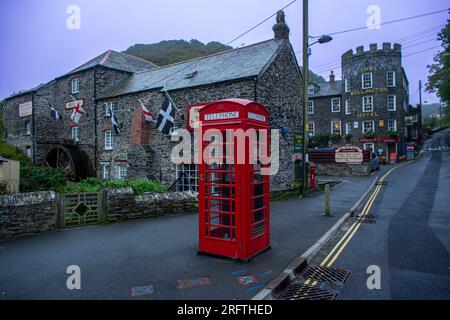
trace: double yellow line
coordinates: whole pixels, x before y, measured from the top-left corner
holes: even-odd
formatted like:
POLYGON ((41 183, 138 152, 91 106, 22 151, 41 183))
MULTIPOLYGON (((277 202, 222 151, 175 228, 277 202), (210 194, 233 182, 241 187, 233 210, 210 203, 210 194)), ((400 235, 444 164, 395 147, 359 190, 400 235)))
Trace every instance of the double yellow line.
MULTIPOLYGON (((386 178, 395 170, 406 164, 405 163, 391 169, 380 178, 378 182, 375 190, 372 194, 364 207, 362 212, 358 219, 356 220, 345 234, 320 264, 321 267, 331 267, 354 236, 364 220, 370 211, 380 191, 381 191, 382 185, 386 178)), ((310 278, 305 281, 304 285, 313 287, 317 285, 318 281, 310 278)))

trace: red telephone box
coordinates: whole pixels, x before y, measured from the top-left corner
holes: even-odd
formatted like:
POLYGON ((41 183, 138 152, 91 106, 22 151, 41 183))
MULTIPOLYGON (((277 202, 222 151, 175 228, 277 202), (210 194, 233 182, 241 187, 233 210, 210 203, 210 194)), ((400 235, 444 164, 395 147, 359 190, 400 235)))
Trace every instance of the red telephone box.
POLYGON ((202 160, 199 166, 199 253, 215 255, 240 260, 247 260, 262 252, 270 247, 270 196, 269 175, 261 174, 271 166, 265 161, 256 160, 251 157, 250 147, 256 143, 259 152, 263 151, 269 158, 269 137, 268 112, 266 108, 260 104, 248 100, 236 99, 231 99, 211 103, 200 110, 201 131, 199 147, 202 160), (237 133, 246 132, 245 138, 239 138, 237 133), (266 139, 258 139, 262 134, 266 139), (253 132, 257 135, 255 142, 253 132))

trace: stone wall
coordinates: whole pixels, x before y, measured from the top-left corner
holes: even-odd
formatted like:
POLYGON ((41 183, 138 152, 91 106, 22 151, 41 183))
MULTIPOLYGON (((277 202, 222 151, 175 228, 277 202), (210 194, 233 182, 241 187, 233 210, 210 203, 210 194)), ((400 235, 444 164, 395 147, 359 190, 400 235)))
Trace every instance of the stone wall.
POLYGON ((370 164, 366 163, 362 164, 350 164, 334 163, 320 164, 316 163, 316 174, 320 176, 370 176, 371 172, 370 164))
POLYGON ((52 192, 39 192, 35 193, 29 193, 6 195, 0 196, 0 239, 7 237, 28 234, 47 232, 52 231, 56 229, 56 194, 52 192))
POLYGON ((175 214, 190 213, 196 213, 198 210, 198 198, 197 194, 188 192, 172 193, 165 193, 161 194, 155 193, 147 194, 138 196, 134 195, 132 189, 128 189, 109 191, 107 199, 107 216, 108 222, 118 222, 132 219, 136 219, 175 214))

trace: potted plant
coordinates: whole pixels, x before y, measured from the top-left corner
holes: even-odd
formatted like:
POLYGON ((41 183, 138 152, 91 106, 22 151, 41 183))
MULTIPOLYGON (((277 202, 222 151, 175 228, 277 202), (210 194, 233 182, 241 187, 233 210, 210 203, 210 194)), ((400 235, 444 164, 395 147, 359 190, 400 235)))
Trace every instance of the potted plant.
POLYGON ((364 138, 369 139, 374 139, 375 137, 375 133, 372 131, 368 131, 363 134, 364 138))
POLYGON ((338 144, 340 141, 342 137, 340 136, 342 135, 336 134, 332 134, 330 138, 333 144, 338 144))
POLYGON ((351 134, 347 134, 346 133, 345 138, 347 144, 350 144, 353 138, 353 135, 351 134))
POLYGON ((390 131, 387 136, 388 136, 389 139, 398 139, 400 138, 400 134, 396 131, 390 131))

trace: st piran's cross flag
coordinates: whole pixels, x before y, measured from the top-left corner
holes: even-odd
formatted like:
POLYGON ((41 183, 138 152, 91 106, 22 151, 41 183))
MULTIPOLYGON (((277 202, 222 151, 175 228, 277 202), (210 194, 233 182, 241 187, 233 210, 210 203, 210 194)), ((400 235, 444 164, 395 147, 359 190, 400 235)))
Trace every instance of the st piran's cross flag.
POLYGON ((121 125, 119 123, 117 116, 115 114, 113 109, 111 105, 110 106, 109 108, 111 116, 111 121, 114 131, 116 135, 119 135, 121 131, 121 125))
POLYGON ((174 126, 175 117, 175 113, 176 111, 174 107, 168 98, 166 98, 160 111, 157 122, 156 127, 157 125, 158 130, 165 134, 169 134, 174 126))

